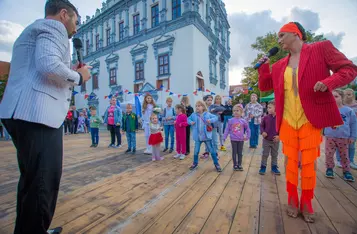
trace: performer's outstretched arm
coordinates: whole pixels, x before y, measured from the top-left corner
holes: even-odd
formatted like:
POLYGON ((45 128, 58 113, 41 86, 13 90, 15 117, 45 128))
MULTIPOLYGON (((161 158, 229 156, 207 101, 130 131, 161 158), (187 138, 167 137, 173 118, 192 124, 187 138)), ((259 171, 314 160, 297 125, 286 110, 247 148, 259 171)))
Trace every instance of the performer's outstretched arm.
POLYGON ((270 70, 269 64, 267 63, 263 64, 262 64, 260 68, 258 70, 259 75, 258 78, 259 78, 258 82, 258 86, 261 91, 269 91, 273 89, 273 83, 272 76, 270 70))

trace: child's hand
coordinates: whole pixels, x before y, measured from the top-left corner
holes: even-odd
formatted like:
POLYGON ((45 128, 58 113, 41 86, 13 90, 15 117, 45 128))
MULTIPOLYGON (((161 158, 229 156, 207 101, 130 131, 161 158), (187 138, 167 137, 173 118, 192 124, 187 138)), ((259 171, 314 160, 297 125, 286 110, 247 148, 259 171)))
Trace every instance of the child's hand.
POLYGON ((116 126, 120 126, 120 123, 117 123, 116 126))
POLYGON ((210 120, 205 121, 208 123, 210 123, 210 120))
POLYGON ((349 145, 350 144, 352 144, 355 140, 351 138, 348 140, 349 145))
POLYGON ((262 135, 263 138, 266 138, 268 134, 265 132, 263 132, 262 135))
POLYGON ((278 136, 274 136, 273 141, 275 142, 279 142, 280 140, 279 136, 277 135, 278 136))

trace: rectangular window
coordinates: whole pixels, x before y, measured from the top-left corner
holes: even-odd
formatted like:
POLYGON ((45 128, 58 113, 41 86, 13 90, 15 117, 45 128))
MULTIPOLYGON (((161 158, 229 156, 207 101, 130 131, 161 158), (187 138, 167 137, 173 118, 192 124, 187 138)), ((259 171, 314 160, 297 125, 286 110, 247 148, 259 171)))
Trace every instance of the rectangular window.
POLYGON ((134 84, 134 93, 138 93, 141 89, 143 86, 143 84, 134 84))
POLYGON ((197 88, 203 90, 204 90, 204 80, 200 78, 197 77, 196 80, 197 78, 197 88))
POLYGON ((98 74, 93 74, 92 77, 92 84, 93 90, 96 89, 100 88, 99 87, 98 80, 98 74))
POLYGON ((96 52, 99 48, 99 34, 97 34, 95 38, 96 52))
POLYGON ((81 86, 81 92, 86 92, 86 84, 84 81, 81 86))
POLYGON ((116 85, 117 83, 117 79, 116 75, 117 76, 116 72, 116 68, 112 68, 111 70, 110 68, 110 75, 109 73, 110 77, 110 85, 116 85))
POLYGON ((170 74, 169 73, 169 56, 168 54, 164 54, 164 55, 159 56, 158 62, 158 66, 159 72, 158 71, 159 76, 166 75, 170 74))
POLYGON ((136 14, 138 15, 134 15, 133 18, 133 27, 134 31, 133 34, 135 35, 139 33, 140 29, 140 14, 136 14))
POLYGON ((106 43, 107 46, 110 45, 110 44, 111 40, 110 42, 111 35, 110 37, 111 30, 109 27, 106 31, 106 41, 107 45, 106 43))
POLYGON ((157 80, 156 84, 156 88, 159 89, 163 86, 164 86, 164 89, 170 89, 170 80, 168 79, 164 79, 162 80, 157 80))
POLYGON ((122 23, 119 23, 119 41, 123 40, 124 38, 124 22, 120 22, 122 23))
POLYGON ((144 63, 142 62, 136 62, 135 67, 135 79, 138 80, 143 80, 144 78, 144 63))
POLYGON ((173 20, 181 16, 181 0, 172 0, 172 18, 173 20))
POLYGON ((155 27, 159 25, 159 6, 158 4, 154 6, 151 9, 151 19, 152 27, 155 27))
POLYGON ((89 40, 86 40, 86 55, 89 55, 89 49, 90 43, 89 45, 89 40))

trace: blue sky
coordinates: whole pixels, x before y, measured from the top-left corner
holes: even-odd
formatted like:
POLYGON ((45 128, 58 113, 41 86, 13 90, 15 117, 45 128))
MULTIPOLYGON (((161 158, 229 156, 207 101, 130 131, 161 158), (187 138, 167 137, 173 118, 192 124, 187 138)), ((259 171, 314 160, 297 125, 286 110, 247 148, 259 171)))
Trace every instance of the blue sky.
MULTIPOLYGON (((357 0, 257 0, 253 1, 243 0, 224 0, 229 16, 229 20, 231 27, 231 52, 232 58, 230 62, 230 84, 235 84, 240 83, 242 69, 250 63, 256 56, 256 52, 250 48, 256 37, 264 35, 270 31, 277 31, 285 23, 292 20, 301 22, 306 29, 318 33, 322 33, 333 42, 336 47, 357 63, 357 32, 355 23, 357 22, 357 0)), ((45 0, 0 0, 0 60, 10 61, 11 57, 11 49, 13 43, 24 28, 35 20, 43 17, 45 0)), ((87 15, 93 15, 96 9, 101 7, 102 0, 72 0, 71 2, 78 7, 79 11, 83 19, 87 15)))

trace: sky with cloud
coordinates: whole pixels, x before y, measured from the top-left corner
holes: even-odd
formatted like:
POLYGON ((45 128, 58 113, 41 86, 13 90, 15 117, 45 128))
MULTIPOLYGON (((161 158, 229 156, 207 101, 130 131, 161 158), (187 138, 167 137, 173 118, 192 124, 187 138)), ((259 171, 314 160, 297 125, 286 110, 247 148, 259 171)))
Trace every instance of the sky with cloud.
MULTIPOLYGON (((268 1, 264 0, 246 1, 248 0, 222 0, 225 2, 231 28, 231 36, 230 41, 231 47, 230 74, 230 84, 238 84, 241 80, 243 67, 248 66, 252 60, 256 57, 257 52, 250 48, 250 45, 255 42, 256 37, 262 36, 271 31, 278 31, 283 24, 290 21, 299 21, 306 29, 319 34, 322 33, 340 50, 357 64, 357 33, 356 26, 353 24, 357 22, 357 0, 272 0, 268 1)), ((0 60, 10 61, 11 57, 11 52, 13 43, 24 28, 35 20, 43 17, 45 0, 33 0, 29 1, 21 0, 0 0, 0 60)), ((71 2, 79 8, 79 11, 83 18, 87 15, 93 15, 96 9, 101 7, 102 0, 72 0, 71 2)))

